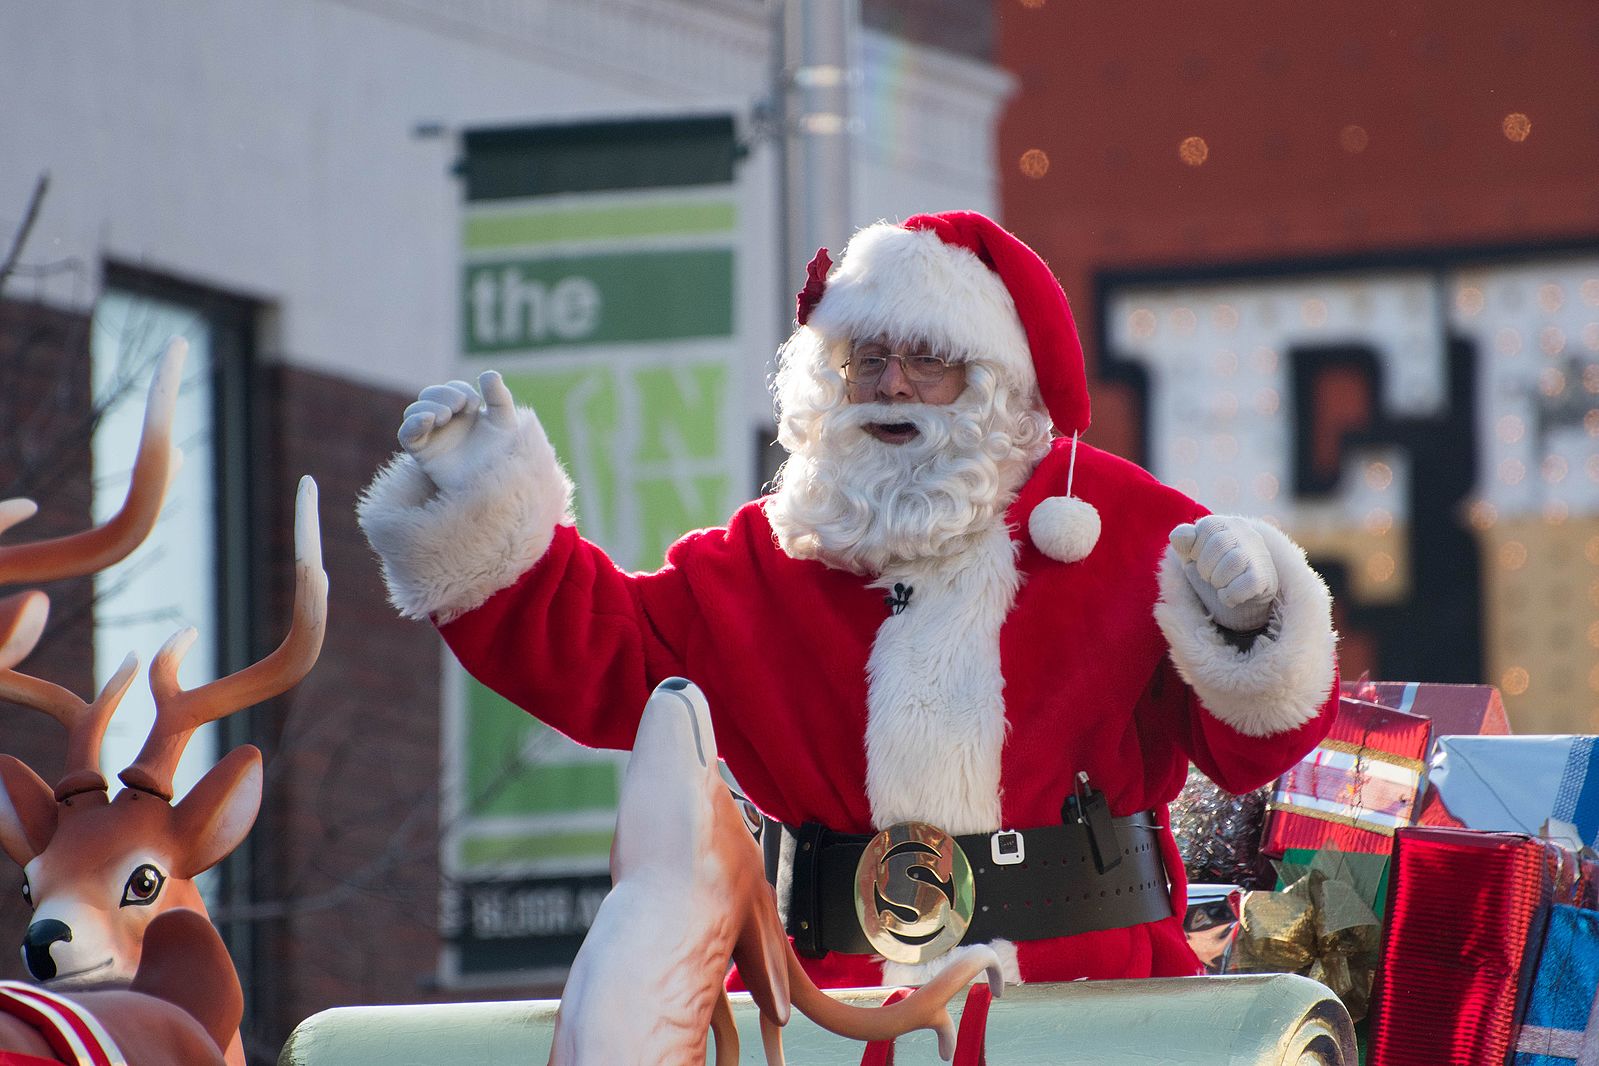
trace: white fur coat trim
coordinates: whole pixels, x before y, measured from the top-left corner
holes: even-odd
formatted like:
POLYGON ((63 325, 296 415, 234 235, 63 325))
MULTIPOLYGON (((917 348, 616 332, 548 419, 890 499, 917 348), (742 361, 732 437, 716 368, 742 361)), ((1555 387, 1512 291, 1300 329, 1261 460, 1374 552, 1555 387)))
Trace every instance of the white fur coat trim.
POLYGON ((1000 827, 1000 762, 1006 727, 999 645, 1000 629, 1013 604, 1019 581, 1014 544, 1003 523, 997 520, 957 557, 886 572, 873 584, 886 589, 900 581, 914 589, 905 611, 887 618, 879 628, 867 663, 866 789, 874 823, 879 829, 906 820, 927 821, 954 835, 992 831, 1000 827))
POLYGON ((380 558, 391 601, 405 617, 446 622, 476 607, 524 573, 549 547, 557 524, 571 524, 571 483, 562 469, 535 414, 519 408, 519 430, 513 447, 465 488, 442 493, 409 455, 399 454, 384 467, 363 494, 357 508, 360 526, 380 558))
POLYGON ((1292 730, 1312 718, 1328 696, 1334 678, 1336 636, 1331 621, 1331 597, 1323 581, 1309 565, 1301 548, 1275 527, 1257 520, 1245 519, 1260 532, 1278 572, 1280 591, 1266 630, 1246 653, 1226 643, 1188 582, 1176 553, 1169 548, 1158 571, 1161 596, 1154 615, 1169 645, 1174 665, 1213 715, 1246 736, 1268 736, 1292 730))
POLYGON ((1000 277, 967 248, 947 244, 932 230, 910 230, 884 221, 862 229, 853 236, 807 325, 830 339, 882 337, 897 340, 924 340, 957 361, 980 359, 1006 366, 1020 382, 1035 383, 1031 351, 1013 299, 1000 277))
MULTIPOLYGON (((885 961, 883 965, 883 986, 895 986, 919 987, 930 981, 951 964, 984 945, 962 945, 929 962, 920 964, 903 964, 885 961)), ((1001 972, 1006 984, 1022 984, 1016 946, 1012 941, 997 939, 985 945, 992 949, 999 959, 1001 972)))

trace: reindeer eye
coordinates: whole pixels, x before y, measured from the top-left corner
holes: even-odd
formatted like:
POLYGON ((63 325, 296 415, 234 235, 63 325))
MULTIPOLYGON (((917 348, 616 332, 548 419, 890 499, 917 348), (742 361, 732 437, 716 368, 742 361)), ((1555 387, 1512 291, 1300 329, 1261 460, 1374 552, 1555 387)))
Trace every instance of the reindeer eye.
POLYGON ((31 909, 34 905, 33 896, 32 897, 31 886, 25 875, 24 876, 21 888, 21 893, 24 900, 31 909))
POLYGON ((130 876, 125 886, 119 906, 141 906, 150 904, 156 899, 166 878, 155 866, 147 863, 136 868, 130 876))

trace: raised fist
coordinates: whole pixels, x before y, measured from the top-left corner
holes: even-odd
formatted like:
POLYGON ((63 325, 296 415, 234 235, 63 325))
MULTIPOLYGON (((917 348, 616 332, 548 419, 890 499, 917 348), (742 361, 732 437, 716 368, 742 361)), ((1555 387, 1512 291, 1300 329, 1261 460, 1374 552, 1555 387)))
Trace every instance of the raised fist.
POLYGON ((398 436, 400 447, 411 456, 440 490, 448 492, 465 487, 507 454, 516 440, 518 421, 513 398, 497 370, 481 373, 477 387, 459 380, 422 389, 417 400, 406 408, 398 436))
POLYGON ((1180 524, 1169 533, 1171 544, 1183 566, 1184 574, 1215 623, 1227 629, 1245 633, 1265 627, 1279 589, 1278 572, 1261 535, 1247 520, 1232 516, 1210 515, 1192 524, 1180 524))

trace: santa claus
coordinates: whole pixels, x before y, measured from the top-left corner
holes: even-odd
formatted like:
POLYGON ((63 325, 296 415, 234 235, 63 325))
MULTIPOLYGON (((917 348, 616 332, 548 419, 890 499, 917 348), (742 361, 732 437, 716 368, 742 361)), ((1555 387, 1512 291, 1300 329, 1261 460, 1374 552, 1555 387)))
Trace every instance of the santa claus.
POLYGON ((873 225, 855 234, 836 269, 819 253, 776 379, 779 438, 789 454, 772 495, 739 508, 725 527, 688 533, 654 574, 624 573, 573 527, 569 484, 533 411, 516 407, 497 374, 430 388, 404 414, 398 454, 364 495, 359 514, 401 612, 433 621, 466 668, 496 691, 583 744, 628 749, 652 686, 674 674, 696 681, 710 701, 721 756, 768 821, 764 839, 786 924, 813 977, 823 986, 918 983, 972 944, 992 944, 1014 981, 1191 974, 1200 969, 1180 927, 1186 881, 1164 812, 1192 763, 1236 793, 1269 781, 1317 743, 1331 724, 1337 685, 1329 595, 1298 547, 1276 528, 1250 518, 1216 516, 1132 464, 1079 441, 1090 415, 1082 353, 1063 290, 1037 254, 983 215, 955 212, 873 225))

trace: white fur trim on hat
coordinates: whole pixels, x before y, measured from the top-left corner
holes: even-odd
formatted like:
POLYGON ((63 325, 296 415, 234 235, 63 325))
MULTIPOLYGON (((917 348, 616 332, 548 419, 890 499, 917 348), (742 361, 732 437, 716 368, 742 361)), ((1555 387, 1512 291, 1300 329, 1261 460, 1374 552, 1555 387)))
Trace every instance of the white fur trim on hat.
POLYGON ((1051 558, 1064 563, 1073 563, 1086 558, 1096 544, 1101 532, 1101 519, 1096 509, 1084 499, 1070 496, 1054 496, 1041 501, 1033 510, 1028 521, 1029 536, 1040 551, 1051 558))
POLYGON ((1246 736, 1267 736, 1290 731, 1314 717, 1331 690, 1335 669, 1336 635, 1332 627, 1330 594, 1320 576, 1309 566, 1302 549, 1279 530, 1265 522, 1244 518, 1263 538, 1278 573, 1280 591, 1267 627, 1247 652, 1228 644, 1190 585, 1174 549, 1168 549, 1158 570, 1161 596, 1154 615, 1167 641, 1176 669, 1214 716, 1246 736))
POLYGON ((405 617, 446 622, 484 603, 491 595, 515 582, 549 547, 557 524, 570 524, 572 484, 562 469, 534 412, 518 408, 519 429, 514 445, 503 457, 465 488, 442 493, 411 457, 402 453, 384 467, 363 494, 357 508, 359 524, 380 558, 391 601, 405 617))
POLYGON ((852 237, 839 265, 829 277, 824 295, 806 324, 831 340, 878 337, 926 341, 955 361, 980 360, 1003 367, 1021 384, 1037 384, 1030 348, 1012 297, 1001 278, 968 249, 946 243, 932 230, 912 230, 886 222, 865 227, 852 237))

